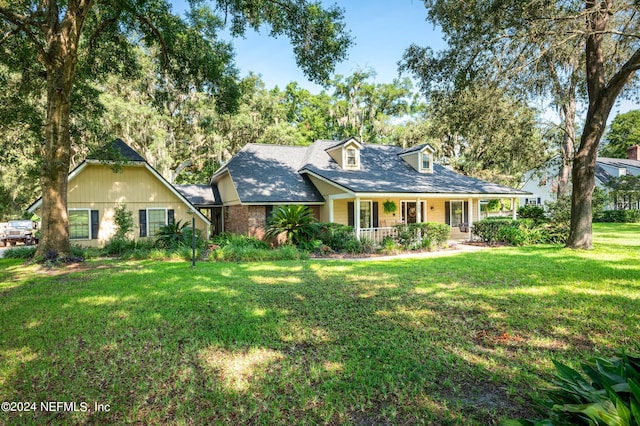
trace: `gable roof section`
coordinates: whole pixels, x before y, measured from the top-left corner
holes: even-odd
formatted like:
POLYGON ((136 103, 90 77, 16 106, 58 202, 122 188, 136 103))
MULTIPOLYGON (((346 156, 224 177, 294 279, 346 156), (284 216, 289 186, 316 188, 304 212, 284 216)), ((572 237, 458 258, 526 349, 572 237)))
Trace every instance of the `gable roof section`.
POLYGON ((228 172, 231 178, 242 203, 256 204, 265 203, 323 203, 324 199, 307 177, 301 175, 298 171, 304 161, 307 151, 307 147, 258 144, 248 144, 213 176, 212 182, 216 184, 219 177, 228 172))
POLYGON ((432 153, 434 153, 435 149, 429 144, 427 143, 423 143, 425 144, 418 145, 402 150, 397 153, 398 156, 402 156, 412 154, 416 152, 419 152, 426 148, 428 150, 432 153))
POLYGON ((352 137, 348 137, 340 141, 328 141, 326 142, 331 142, 326 146, 325 150, 327 151, 331 151, 338 148, 342 148, 342 147, 353 143, 354 144, 360 148, 364 147, 363 146, 356 138, 352 137))
MULTIPOLYGON (((98 152, 103 153, 97 155, 98 159, 94 158, 88 158, 72 171, 68 174, 67 181, 69 182, 80 174, 88 164, 93 164, 108 163, 111 161, 125 161, 131 163, 136 166, 143 166, 162 183, 185 204, 192 207, 192 209, 201 220, 210 225, 210 220, 200 212, 194 204, 165 179, 133 149, 120 139, 116 139, 98 152), (104 153, 110 153, 114 156, 104 158, 104 153)), ((41 197, 28 207, 27 211, 32 213, 42 206, 42 197, 41 197)))
POLYGON ((317 141, 308 148, 309 152, 301 169, 301 173, 309 173, 317 176, 349 191, 360 193, 418 193, 441 194, 484 194, 512 196, 530 194, 526 192, 459 174, 440 165, 434 164, 434 170, 432 174, 421 174, 400 158, 400 154, 406 154, 407 151, 395 146, 385 145, 364 145, 361 151, 361 170, 357 171, 343 170, 326 152, 327 147, 336 142, 325 141, 317 141))
POLYGON ((92 154, 87 157, 87 160, 112 161, 122 161, 143 162, 147 162, 144 158, 134 150, 130 146, 120 139, 117 138, 109 144, 107 144, 92 154))

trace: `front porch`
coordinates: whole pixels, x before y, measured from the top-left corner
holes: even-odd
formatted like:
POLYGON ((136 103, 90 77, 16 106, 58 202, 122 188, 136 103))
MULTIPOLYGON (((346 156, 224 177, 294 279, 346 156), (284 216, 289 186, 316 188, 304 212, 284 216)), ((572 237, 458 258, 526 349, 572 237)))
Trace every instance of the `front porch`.
MULTIPOLYGON (((322 220, 353 226, 357 237, 379 244, 387 237, 397 237, 397 230, 396 225, 429 222, 446 224, 450 226, 450 240, 459 241, 472 240, 472 233, 473 223, 487 216, 488 212, 481 207, 489 200, 486 194, 482 196, 471 196, 463 198, 453 194, 449 197, 437 196, 412 196, 408 194, 390 194, 386 196, 347 196, 346 193, 338 196, 328 197, 322 220)), ((508 212, 504 212, 515 219, 516 211, 514 207, 508 212)), ((515 206, 515 198, 511 198, 511 206, 515 206)))
MULTIPOLYGON (((379 227, 377 228, 361 228, 359 232, 359 239, 371 241, 377 245, 380 245, 386 237, 398 238, 398 231, 396 227, 379 227)), ((470 231, 470 227, 468 231, 464 232, 457 228, 451 228, 449 240, 456 241, 470 241, 472 238, 470 231)))

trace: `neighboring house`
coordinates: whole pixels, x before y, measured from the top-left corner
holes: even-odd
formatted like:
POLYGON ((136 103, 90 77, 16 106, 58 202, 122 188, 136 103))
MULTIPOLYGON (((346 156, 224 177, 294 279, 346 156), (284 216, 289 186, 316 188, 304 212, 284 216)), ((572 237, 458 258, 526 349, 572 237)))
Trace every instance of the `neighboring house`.
POLYGON ((357 236, 379 241, 393 232, 393 226, 400 223, 431 222, 448 223, 452 228, 452 238, 470 238, 471 225, 480 215, 480 201, 499 198, 511 198, 513 206, 517 197, 528 196, 527 192, 465 176, 433 163, 433 148, 427 144, 405 149, 394 146, 362 144, 353 137, 342 141, 319 140, 307 147, 249 144, 214 174, 211 183, 216 195, 216 203, 223 207, 214 210, 215 221, 222 224, 225 231, 263 237, 266 222, 275 206, 289 204, 300 204, 309 206, 318 220, 354 226, 357 236), (383 204, 392 200, 398 208, 394 213, 384 213, 383 204))
MULTIPOLYGON (((522 189, 532 194, 520 198, 520 205, 535 205, 544 206, 545 202, 557 201, 557 194, 559 161, 557 156, 536 169, 528 171, 524 177, 524 182, 522 189)), ((595 176, 596 186, 602 189, 607 189, 605 184, 614 178, 626 175, 632 175, 636 176, 640 175, 640 146, 636 145, 628 149, 628 159, 623 159, 599 157, 596 160, 596 171, 595 176)), ((606 208, 613 209, 635 209, 640 208, 635 202, 635 205, 627 205, 615 206, 612 204, 606 208)))
MULTIPOLYGON (((213 196, 211 189, 203 195, 190 185, 181 187, 171 185, 136 152, 119 138, 110 144, 110 162, 104 159, 88 158, 84 161, 69 174, 67 201, 71 243, 86 246, 101 246, 115 234, 114 209, 123 203, 133 214, 133 218, 136 225, 135 238, 154 237, 161 226, 176 221, 191 223, 195 216, 196 228, 201 230, 204 236, 208 236, 211 222, 199 209, 213 205, 213 196)), ((27 209, 32 213, 36 212, 43 206, 41 197, 27 209)))

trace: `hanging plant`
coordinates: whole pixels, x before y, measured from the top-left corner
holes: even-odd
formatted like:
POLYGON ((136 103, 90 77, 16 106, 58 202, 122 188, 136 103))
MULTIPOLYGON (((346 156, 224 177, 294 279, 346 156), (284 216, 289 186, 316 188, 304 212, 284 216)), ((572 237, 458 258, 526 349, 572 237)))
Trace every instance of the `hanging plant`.
POLYGON ((397 206, 395 202, 390 200, 388 200, 383 203, 383 207, 384 213, 391 214, 391 213, 395 213, 397 209, 397 206))

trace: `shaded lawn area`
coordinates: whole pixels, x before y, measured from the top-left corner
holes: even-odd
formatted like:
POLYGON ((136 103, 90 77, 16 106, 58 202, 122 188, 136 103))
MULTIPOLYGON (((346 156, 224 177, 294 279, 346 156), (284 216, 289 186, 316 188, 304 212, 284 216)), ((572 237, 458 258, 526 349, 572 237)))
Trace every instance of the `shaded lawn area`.
POLYGON ((14 260, 0 258, 0 401, 36 401, 38 411, 0 413, 0 424, 142 423, 147 424, 491 424, 506 417, 533 416, 530 397, 553 376, 552 358, 578 367, 580 360, 595 355, 609 356, 640 341, 640 224, 605 224, 596 226, 596 250, 576 252, 552 246, 494 249, 445 257, 366 262, 320 261, 261 263, 199 263, 194 269, 187 263, 91 261, 75 271, 52 272, 14 260), (41 412, 40 402, 48 401, 87 403, 88 412, 41 412), (94 412, 94 403, 109 404, 109 412, 94 412))

